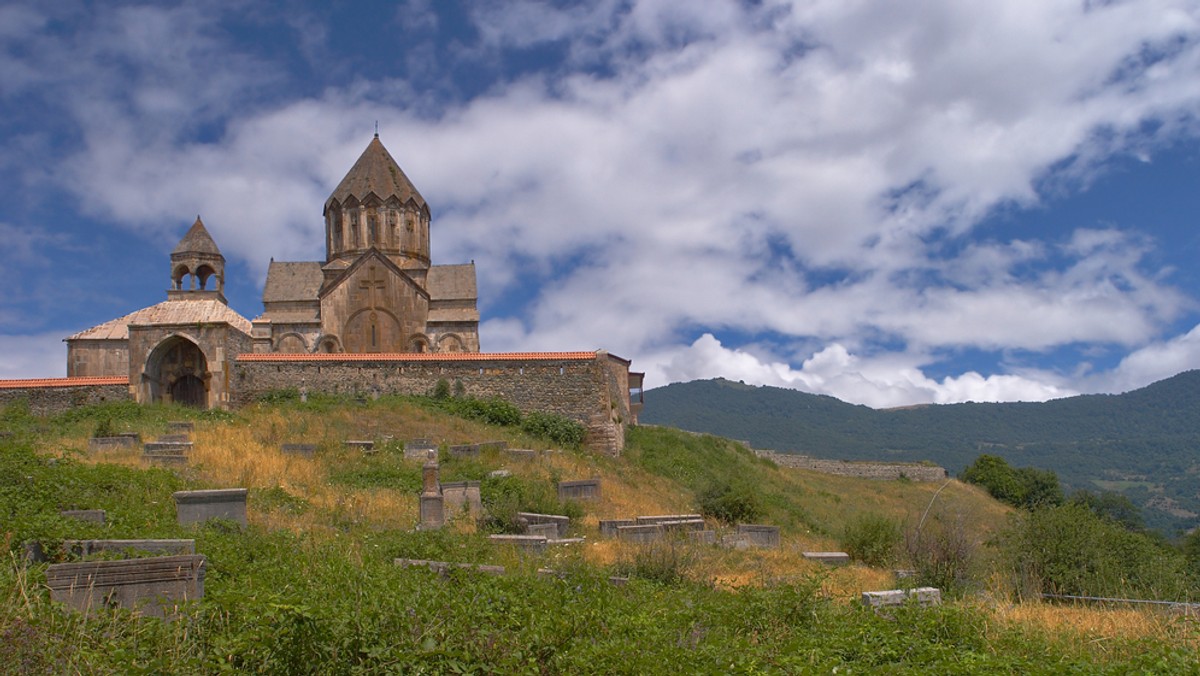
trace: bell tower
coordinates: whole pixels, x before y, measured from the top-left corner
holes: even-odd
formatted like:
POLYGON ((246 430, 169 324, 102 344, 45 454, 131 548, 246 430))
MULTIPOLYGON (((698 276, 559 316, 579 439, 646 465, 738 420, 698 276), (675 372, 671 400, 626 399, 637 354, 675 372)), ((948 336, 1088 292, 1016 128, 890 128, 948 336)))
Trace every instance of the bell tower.
POLYGON ((171 275, 171 285, 168 291, 168 299, 173 300, 189 298, 213 298, 228 304, 223 294, 225 260, 198 215, 197 219, 170 255, 171 275))

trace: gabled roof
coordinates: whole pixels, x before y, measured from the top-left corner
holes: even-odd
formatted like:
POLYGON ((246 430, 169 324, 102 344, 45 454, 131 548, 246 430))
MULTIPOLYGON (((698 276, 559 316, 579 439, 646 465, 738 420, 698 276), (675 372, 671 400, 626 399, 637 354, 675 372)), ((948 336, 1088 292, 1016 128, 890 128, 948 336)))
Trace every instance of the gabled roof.
POLYGON ((412 287, 420 295, 429 301, 430 295, 427 290, 417 283, 403 270, 374 247, 370 247, 324 288, 318 296, 322 299, 343 284, 360 268, 370 262, 376 262, 412 287))
POLYGON ((412 199, 419 208, 426 208, 426 202, 383 145, 376 134, 350 170, 335 189, 326 203, 327 209, 334 200, 343 205, 351 195, 361 202, 372 193, 381 200, 385 201, 394 196, 402 203, 412 199))
POLYGON ((433 266, 429 268, 426 284, 432 300, 477 300, 477 293, 475 267, 473 263, 466 264, 433 266))
POLYGON ((315 301, 323 283, 324 278, 321 262, 281 262, 271 261, 269 267, 263 294, 263 303, 294 301, 315 301))
POLYGON ((251 331, 251 323, 224 303, 211 299, 188 299, 184 300, 168 300, 104 323, 67 337, 65 340, 128 340, 130 325, 168 325, 210 323, 225 323, 249 335, 251 331))
POLYGON ((191 253, 200 253, 221 256, 219 249, 202 222, 198 215, 196 220, 173 251, 172 255, 191 253))

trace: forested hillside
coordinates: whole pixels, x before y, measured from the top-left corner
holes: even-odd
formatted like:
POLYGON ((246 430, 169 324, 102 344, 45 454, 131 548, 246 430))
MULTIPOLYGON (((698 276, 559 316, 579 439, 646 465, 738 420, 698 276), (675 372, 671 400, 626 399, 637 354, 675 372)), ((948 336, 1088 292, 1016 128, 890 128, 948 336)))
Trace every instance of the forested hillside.
POLYGON ((648 391, 641 422, 668 425, 745 440, 756 448, 801 453, 819 457, 845 459, 930 460, 956 473, 983 452, 1002 456, 1015 466, 1032 466, 1055 471, 1068 489, 1111 490, 1122 492, 1144 508, 1147 523, 1168 532, 1195 527, 1200 520, 1200 371, 1191 371, 1122 395, 1087 395, 1040 403, 973 403, 878 410, 787 389, 749 386, 720 379, 676 384, 648 391))

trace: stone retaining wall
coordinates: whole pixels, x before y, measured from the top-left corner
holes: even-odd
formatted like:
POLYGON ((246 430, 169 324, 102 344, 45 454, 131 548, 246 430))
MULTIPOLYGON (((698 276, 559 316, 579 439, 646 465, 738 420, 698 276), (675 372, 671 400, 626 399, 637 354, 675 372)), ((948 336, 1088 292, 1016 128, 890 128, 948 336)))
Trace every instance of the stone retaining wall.
POLYGON ((0 408, 23 400, 28 402, 30 412, 36 415, 51 415, 61 413, 76 407, 112 401, 124 401, 132 399, 126 379, 94 379, 104 381, 117 380, 121 382, 107 382, 91 383, 82 378, 64 378, 23 381, 4 381, 0 389, 0 408))
POLYGON ((902 477, 919 482, 938 482, 946 479, 949 473, 943 468, 938 466, 909 463, 855 462, 814 458, 806 455, 778 453, 771 451, 755 450, 756 455, 769 459, 782 467, 809 470, 833 475, 882 480, 896 480, 902 477))

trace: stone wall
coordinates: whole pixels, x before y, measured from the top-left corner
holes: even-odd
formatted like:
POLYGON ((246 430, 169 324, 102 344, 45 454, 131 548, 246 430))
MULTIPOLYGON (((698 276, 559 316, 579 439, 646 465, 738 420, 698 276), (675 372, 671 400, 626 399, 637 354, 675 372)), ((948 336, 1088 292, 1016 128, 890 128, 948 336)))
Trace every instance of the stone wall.
POLYGON ((894 480, 904 477, 912 481, 929 482, 944 481, 949 475, 943 467, 911 463, 853 462, 815 458, 803 455, 779 453, 770 451, 756 450, 757 455, 771 460, 781 467, 809 470, 833 475, 885 480, 894 480))
POLYGON ((124 401, 132 399, 126 377, 110 378, 63 378, 20 381, 16 380, 0 381, 0 407, 24 400, 28 402, 30 412, 39 415, 47 415, 60 413, 75 407, 111 401, 124 401))
POLYGON ((350 354, 315 355, 243 354, 236 359, 234 379, 235 407, 250 404, 269 391, 291 389, 334 394, 429 394, 439 380, 444 380, 454 389, 477 398, 502 397, 524 412, 539 411, 555 412, 584 424, 588 430, 587 446, 602 452, 618 455, 624 446, 624 426, 631 420, 627 383, 619 375, 627 372, 628 362, 602 352, 577 352, 573 353, 491 354, 410 354, 376 355, 350 354))

